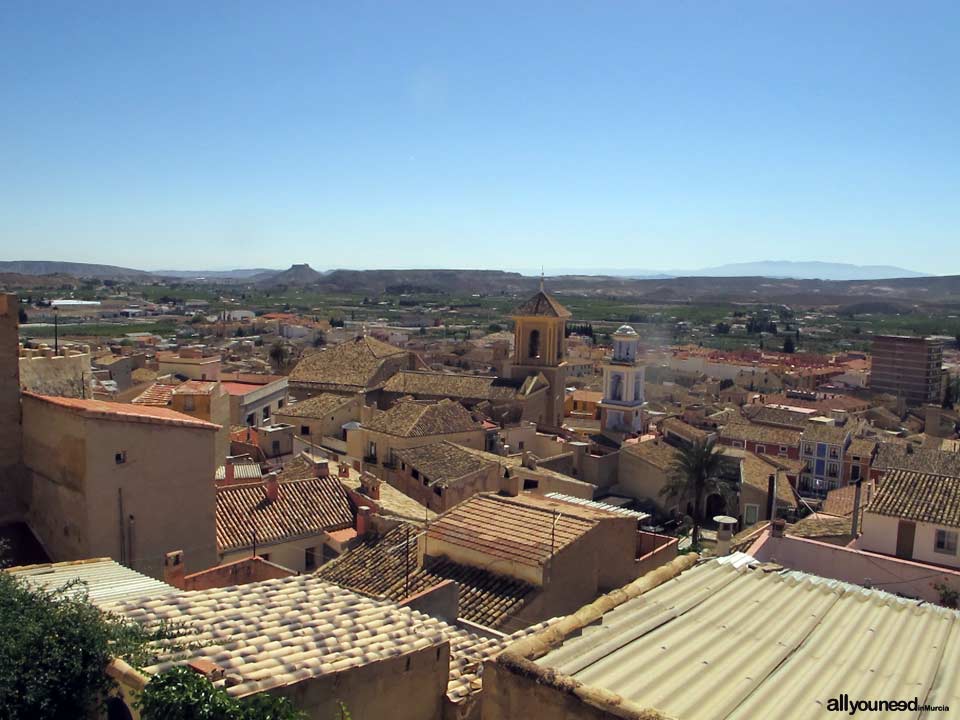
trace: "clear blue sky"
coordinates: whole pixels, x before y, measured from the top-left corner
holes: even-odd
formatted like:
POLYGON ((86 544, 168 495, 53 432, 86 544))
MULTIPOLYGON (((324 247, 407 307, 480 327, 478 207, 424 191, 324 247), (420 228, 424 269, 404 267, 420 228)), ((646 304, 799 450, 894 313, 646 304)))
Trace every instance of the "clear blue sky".
POLYGON ((305 261, 316 267, 577 267, 689 268, 762 259, 822 260, 897 265, 934 273, 960 273, 960 1, 944 2, 514 2, 127 2, 4 0, 0 5, 0 259, 57 259, 157 268, 278 267, 305 261))

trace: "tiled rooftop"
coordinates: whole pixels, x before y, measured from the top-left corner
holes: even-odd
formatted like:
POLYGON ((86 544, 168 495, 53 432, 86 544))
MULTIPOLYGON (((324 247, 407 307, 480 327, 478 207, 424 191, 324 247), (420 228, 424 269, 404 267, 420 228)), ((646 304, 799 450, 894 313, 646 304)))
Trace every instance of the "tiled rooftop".
POLYGON ((800 441, 801 433, 790 429, 780 428, 739 420, 725 425, 720 432, 720 438, 725 440, 748 441, 777 446, 797 447, 800 441))
MULTIPOLYGON (((778 473, 778 468, 762 456, 746 451, 735 449, 733 453, 724 447, 724 454, 729 456, 736 455, 742 458, 741 463, 741 477, 743 482, 761 491, 766 494, 768 490, 769 475, 778 473)), ((797 501, 793 491, 788 481, 781 473, 777 475, 777 497, 778 503, 791 507, 796 507, 797 501)))
POLYGON ((763 405, 750 405, 743 410, 751 420, 756 423, 783 427, 795 430, 803 430, 811 414, 794 411, 788 409, 763 405))
POLYGON ((406 351, 367 336, 349 340, 339 345, 304 356, 289 375, 289 382, 325 387, 329 389, 341 389, 355 392, 380 387, 385 383, 392 373, 384 364, 386 359, 406 354, 406 351))
POLYGON ((222 552, 252 546, 252 529, 256 528, 257 545, 264 545, 317 534, 330 530, 338 530, 354 526, 354 511, 345 489, 335 477, 323 478, 309 477, 304 479, 280 481, 278 501, 271 501, 266 498, 264 483, 241 484, 217 487, 216 531, 218 546, 222 552))
POLYGON ((219 429, 219 425, 203 421, 167 408, 102 401, 98 400, 56 397, 40 395, 24 391, 23 397, 45 402, 93 419, 187 427, 215 430, 219 429))
POLYGON ((422 613, 384 601, 365 597, 310 574, 204 591, 187 592, 168 597, 150 597, 107 605, 106 608, 139 623, 154 624, 160 621, 182 623, 194 632, 183 640, 197 643, 187 656, 166 657, 144 670, 151 675, 194 659, 206 658, 226 670, 226 691, 232 695, 243 696, 354 668, 449 642, 451 655, 447 697, 456 704, 479 690, 482 661, 494 656, 510 643, 545 627, 543 623, 505 638, 484 638, 454 627, 422 613))
POLYGON ((173 388, 173 395, 206 395, 213 394, 219 383, 210 381, 188 380, 173 388))
POLYGON ((74 594, 86 594, 91 602, 98 605, 115 601, 147 595, 158 597, 180 593, 178 589, 153 578, 143 575, 108 558, 97 558, 85 560, 12 567, 4 570, 32 585, 49 591, 59 589, 71 583, 74 594))
POLYGON ((395 451, 399 460, 410 468, 414 468, 431 482, 444 486, 465 476, 481 471, 497 464, 465 449, 461 446, 446 440, 419 447, 395 451))
POLYGON ((173 391, 176 386, 169 384, 153 383, 131 401, 133 404, 160 407, 166 407, 170 405, 172 400, 173 391))
POLYGON ((579 538, 594 527, 597 521, 613 514, 558 501, 527 495, 516 497, 505 497, 489 494, 480 494, 471 497, 438 517, 427 529, 428 551, 432 540, 445 542, 495 557, 534 567, 542 566, 551 556, 579 538))
POLYGON ((879 481, 879 487, 874 498, 866 508, 867 512, 921 522, 926 522, 944 526, 960 527, 960 477, 935 475, 896 469, 885 472, 879 481))
POLYGON ((621 448, 621 452, 640 458, 662 470, 668 470, 679 455, 678 451, 673 447, 665 443, 656 441, 641 442, 624 444, 621 448))
POLYGON ((464 432, 482 429, 482 424, 473 419, 472 415, 458 402, 446 399, 435 403, 422 403, 411 401, 400 401, 388 410, 375 416, 363 426, 369 430, 402 437, 425 437, 464 432))
POLYGON ((384 386, 383 391, 421 397, 444 397, 465 400, 489 400, 493 402, 516 400, 521 382, 494 377, 442 372, 404 370, 391 377, 384 386))
POLYGON ((877 453, 871 467, 882 470, 896 468, 923 473, 956 476, 960 476, 960 454, 952 452, 918 447, 911 443, 902 443, 882 442, 878 447, 877 453))
POLYGON ((692 443, 705 443, 709 436, 708 432, 693 426, 685 422, 679 418, 672 417, 666 419, 661 422, 661 430, 664 434, 671 433, 680 437, 692 443))
POLYGON ((511 315, 515 317, 531 317, 536 316, 560 318, 568 318, 572 316, 571 312, 563 306, 551 296, 541 289, 533 296, 518 306, 512 311, 511 315))
POLYGON ((850 434, 850 430, 844 427, 816 422, 809 422, 803 430, 803 438, 804 442, 809 442, 822 443, 840 446, 845 442, 846 437, 850 434))
POLYGON ((428 560, 426 568, 418 567, 417 537, 421 529, 407 525, 400 525, 382 536, 369 538, 345 555, 322 566, 316 573, 322 578, 359 592, 398 601, 448 580, 456 581, 460 595, 459 618, 495 629, 523 607, 534 588, 523 581, 443 559, 428 560))
POLYGON ((851 540, 852 521, 850 517, 839 517, 825 514, 813 513, 786 528, 787 534, 797 537, 812 539, 825 538, 843 538, 851 540))
POLYGON ((354 401, 353 397, 328 393, 321 394, 287 405, 276 413, 286 416, 313 419, 323 418, 335 412, 345 405, 354 401))

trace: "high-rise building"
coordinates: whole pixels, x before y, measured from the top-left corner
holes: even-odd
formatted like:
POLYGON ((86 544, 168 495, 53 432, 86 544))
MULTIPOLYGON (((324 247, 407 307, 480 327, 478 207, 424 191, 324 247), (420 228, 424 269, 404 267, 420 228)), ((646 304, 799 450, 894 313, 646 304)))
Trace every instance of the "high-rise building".
POLYGON ((870 388, 875 392, 893 394, 903 406, 912 407, 929 403, 940 403, 942 398, 942 367, 943 347, 941 342, 933 339, 904 336, 875 336, 873 340, 870 388))

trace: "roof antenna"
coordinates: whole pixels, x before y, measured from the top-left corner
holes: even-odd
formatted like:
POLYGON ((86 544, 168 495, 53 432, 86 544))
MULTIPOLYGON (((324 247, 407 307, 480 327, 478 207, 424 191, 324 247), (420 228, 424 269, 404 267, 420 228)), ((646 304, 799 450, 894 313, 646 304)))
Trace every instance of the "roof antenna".
POLYGON ((539 288, 542 293, 544 290, 544 273, 543 266, 541 266, 541 273, 540 284, 539 288))

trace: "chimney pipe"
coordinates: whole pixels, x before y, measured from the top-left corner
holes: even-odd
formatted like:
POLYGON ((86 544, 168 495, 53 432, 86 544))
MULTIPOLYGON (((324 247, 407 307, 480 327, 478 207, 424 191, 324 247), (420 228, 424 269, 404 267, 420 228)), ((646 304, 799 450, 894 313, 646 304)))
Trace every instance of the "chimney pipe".
POLYGON ((358 537, 364 538, 370 531, 371 518, 371 507, 364 505, 358 507, 357 512, 355 526, 358 537))
POLYGON ((768 478, 768 519, 772 521, 776 518, 776 473, 771 473, 768 478))
POLYGON ((233 463, 228 459, 225 465, 225 473, 224 480, 225 484, 229 485, 234 483, 235 479, 235 469, 233 463))
POLYGON ((778 538, 784 537, 785 527, 786 522, 782 519, 775 519, 771 524, 772 532, 772 536, 778 538))
POLYGON ((166 553, 164 562, 163 581, 168 584, 183 590, 185 585, 184 578, 185 574, 183 560, 183 550, 176 550, 166 553))
POLYGON ((862 478, 858 478, 856 482, 851 527, 851 534, 855 539, 858 534, 858 528, 862 487, 862 478))
POLYGON ((276 475, 270 474, 265 479, 265 494, 268 501, 275 502, 279 499, 280 492, 279 483, 276 475))

